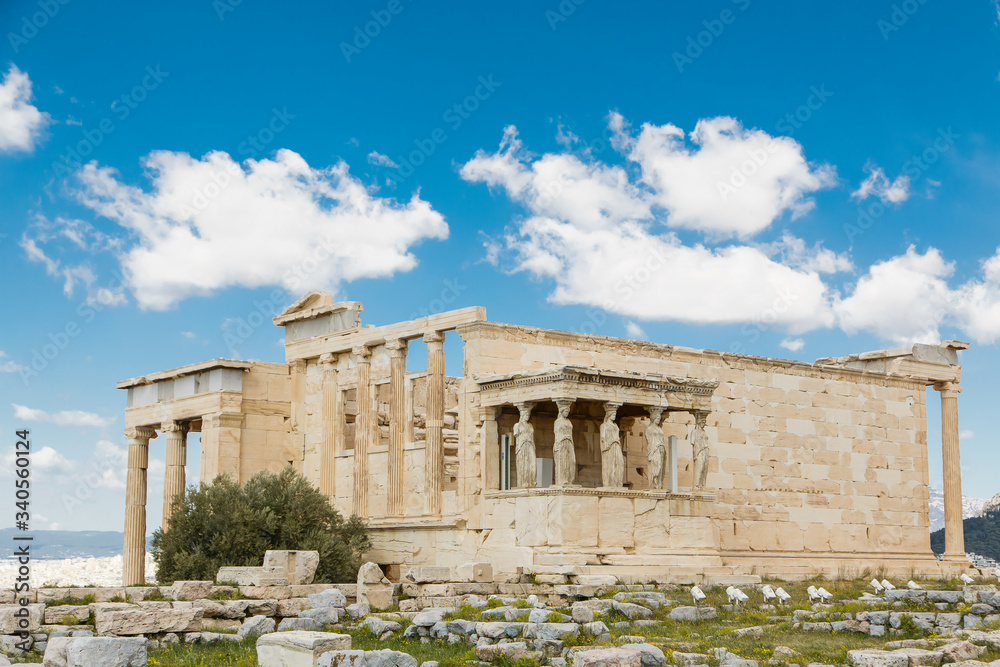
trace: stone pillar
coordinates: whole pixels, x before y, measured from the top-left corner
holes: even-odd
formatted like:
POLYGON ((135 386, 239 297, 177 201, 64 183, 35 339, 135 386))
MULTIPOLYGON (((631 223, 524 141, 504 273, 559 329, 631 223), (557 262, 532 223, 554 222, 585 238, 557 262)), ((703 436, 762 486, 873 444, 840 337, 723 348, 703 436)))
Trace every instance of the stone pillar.
POLYGON ((304 432, 305 402, 305 387, 307 363, 305 359, 295 359, 289 362, 290 372, 290 405, 291 427, 293 432, 298 433, 304 432))
POLYGON ((156 437, 155 429, 147 427, 126 428, 125 434, 128 439, 128 458, 124 531, 123 576, 123 586, 145 583, 146 504, 147 490, 148 446, 149 440, 156 437))
POLYGON ((215 413, 202 417, 202 460, 201 481, 205 483, 211 483, 217 475, 225 475, 239 483, 246 481, 241 474, 241 440, 243 417, 242 413, 215 413))
POLYGON ((500 445, 497 418, 498 408, 490 406, 482 409, 482 423, 480 433, 480 448, 483 464, 482 476, 485 490, 500 490, 500 445))
POLYGON ((320 492, 332 500, 335 494, 335 458, 337 443, 337 434, 342 430, 341 417, 339 406, 340 392, 338 384, 338 376, 336 368, 336 356, 331 354, 323 354, 319 360, 319 364, 322 381, 322 410, 321 415, 323 428, 320 455, 320 475, 319 486, 320 492))
POLYGON ((964 544, 959 435, 957 396, 962 390, 957 382, 944 382, 935 386, 941 397, 942 447, 945 529, 945 550, 942 560, 966 562, 964 544))
POLYGON ((536 447, 534 439, 534 428, 530 421, 531 414, 535 404, 534 402, 519 402, 515 404, 519 412, 519 420, 514 426, 513 432, 515 445, 516 488, 535 488, 537 484, 537 466, 536 447))
POLYGON ((404 449, 407 422, 405 410, 406 398, 406 366, 407 340, 397 339, 385 343, 390 355, 390 389, 388 471, 388 498, 387 513, 391 516, 402 516, 404 512, 403 487, 404 449))
POLYGON ((428 348, 428 361, 425 452, 425 488, 427 513, 434 516, 440 515, 442 510, 442 495, 444 472, 443 429, 444 424, 445 374, 444 335, 441 331, 424 335, 423 339, 428 348))
POLYGON ((357 366, 357 385, 356 389, 357 405, 357 412, 355 434, 353 487, 353 513, 362 518, 367 518, 368 514, 369 452, 374 433, 375 416, 370 379, 370 361, 371 351, 367 346, 353 348, 352 353, 356 358, 357 366))
POLYGON ((668 439, 668 454, 669 476, 669 491, 675 493, 679 492, 677 461, 678 437, 671 435, 668 439))
POLYGON ((555 398, 558 413, 554 423, 554 444, 553 448, 554 468, 554 485, 558 487, 575 485, 577 470, 575 447, 573 437, 573 427, 569 414, 575 401, 573 398, 555 398))
POLYGON ((704 490, 707 480, 708 469, 710 454, 709 442, 705 429, 707 421, 707 412, 694 412, 695 425, 691 435, 691 440, 693 452, 693 482, 694 490, 699 491, 704 490))
POLYGON ((187 437, 187 426, 175 421, 162 423, 161 430, 165 435, 165 454, 166 464, 165 468, 162 528, 164 532, 168 529, 169 518, 176 500, 182 501, 185 490, 185 471, 187 451, 186 447, 187 437))

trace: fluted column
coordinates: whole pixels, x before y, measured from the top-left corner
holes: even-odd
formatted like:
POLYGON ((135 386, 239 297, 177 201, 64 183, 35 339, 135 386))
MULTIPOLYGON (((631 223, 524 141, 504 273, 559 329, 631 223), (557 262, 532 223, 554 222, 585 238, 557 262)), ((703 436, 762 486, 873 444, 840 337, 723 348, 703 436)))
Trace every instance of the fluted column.
POLYGON ((945 547, 944 560, 965 562, 964 535, 962 504, 960 454, 957 396, 962 390, 957 382, 945 382, 935 386, 941 395, 942 449, 945 528, 945 547))
POLYGON ((427 403, 425 457, 425 484, 427 503, 427 513, 431 515, 440 515, 442 510, 442 494, 444 471, 443 439, 445 375, 444 336, 443 332, 433 332, 422 337, 428 348, 427 403))
POLYGON ((331 354, 323 354, 319 359, 319 364, 322 380, 322 437, 320 453, 320 475, 319 488, 321 493, 332 499, 335 494, 335 461, 337 434, 342 428, 340 420, 338 374, 336 368, 336 356, 331 354))
POLYGON ((149 439, 156 437, 155 429, 147 427, 126 428, 125 434, 128 439, 128 452, 124 538, 123 569, 123 586, 129 586, 145 582, 145 550, 148 450, 149 439))
POLYGON ((390 516, 400 516, 404 514, 403 487, 404 449, 406 425, 405 407, 406 399, 406 368, 407 340, 389 340, 386 345, 390 355, 390 389, 391 393, 389 411, 388 489, 388 506, 387 511, 390 516))
POLYGON ((183 495, 185 491, 186 477, 185 471, 187 451, 187 425, 174 421, 162 423, 161 429, 165 437, 165 455, 166 463, 165 467, 162 529, 165 533, 168 528, 169 519, 175 504, 178 500, 183 501, 183 495))
POLYGON ((357 368, 357 413, 355 435, 353 489, 353 512, 364 519, 368 516, 369 453, 374 432, 374 410, 370 380, 370 361, 371 351, 367 346, 353 348, 352 353, 356 358, 357 368))

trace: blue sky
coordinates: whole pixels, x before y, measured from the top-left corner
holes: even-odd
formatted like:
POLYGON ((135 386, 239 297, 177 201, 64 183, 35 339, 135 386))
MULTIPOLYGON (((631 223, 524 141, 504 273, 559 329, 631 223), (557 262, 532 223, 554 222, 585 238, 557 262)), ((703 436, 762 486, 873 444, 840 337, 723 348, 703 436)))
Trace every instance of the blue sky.
MULTIPOLYGON (((124 394, 113 389, 119 379, 215 357, 282 360, 279 329, 243 326, 317 287, 365 304, 365 321, 380 324, 452 307, 484 305, 494 320, 804 360, 901 345, 914 340, 967 339, 960 407, 965 494, 985 498, 1000 491, 992 380, 1000 366, 1000 231, 997 227, 1000 174, 998 7, 994 2, 877 1, 824 4, 730 0, 700 3, 519 2, 430 5, 401 0, 365 3, 300 3, 280 8, 253 0, 159 3, 5 2, 0 10, 0 274, 6 300, 0 345, 0 426, 11 444, 14 428, 31 427, 37 448, 36 528, 122 529, 124 394)), ((928 394, 932 485, 940 485, 939 397, 928 394)), ((162 452, 153 441, 150 499, 162 490, 162 452)), ((449 340, 449 369, 459 372, 460 346, 449 340)), ((150 501, 149 526, 159 525, 159 502, 150 501)))

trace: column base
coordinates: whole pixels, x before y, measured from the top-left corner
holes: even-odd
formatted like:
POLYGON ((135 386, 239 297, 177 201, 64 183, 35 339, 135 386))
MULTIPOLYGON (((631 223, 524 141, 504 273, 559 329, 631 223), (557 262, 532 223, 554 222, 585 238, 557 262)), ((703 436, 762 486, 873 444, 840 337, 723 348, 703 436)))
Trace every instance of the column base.
POLYGON ((969 563, 968 558, 965 553, 945 553, 942 557, 942 562, 954 562, 967 563, 971 568, 971 563, 969 563))

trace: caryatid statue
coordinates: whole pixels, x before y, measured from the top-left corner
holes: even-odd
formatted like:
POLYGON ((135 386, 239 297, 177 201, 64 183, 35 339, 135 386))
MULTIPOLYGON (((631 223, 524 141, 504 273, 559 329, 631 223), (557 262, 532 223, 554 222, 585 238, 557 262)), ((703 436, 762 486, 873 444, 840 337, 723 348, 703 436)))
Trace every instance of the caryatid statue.
POLYGON ((614 422, 619 404, 611 403, 605 403, 605 417, 600 429, 601 458, 602 462, 602 483, 604 487, 622 487, 624 483, 625 469, 624 457, 621 444, 619 426, 614 422))
POLYGON ((648 464, 650 489, 659 490, 663 489, 664 466, 666 455, 663 429, 660 425, 663 411, 661 407, 648 407, 650 421, 645 430, 645 436, 648 464))
POLYGON ((574 401, 573 399, 555 399, 558 410, 558 415, 554 423, 554 480, 556 486, 563 486, 575 484, 576 479, 576 459, 573 438, 573 425, 569 418, 569 414, 574 401))
POLYGON ((537 479, 536 464, 536 453, 534 437, 534 428, 530 422, 530 417, 534 404, 529 402, 523 402, 515 404, 520 414, 519 420, 514 427, 517 488, 535 488, 537 479))
POLYGON ((707 412, 695 412, 695 426, 691 435, 691 441, 693 452, 694 489, 703 490, 707 482, 708 466, 710 453, 708 436, 705 431, 707 419, 707 412))

